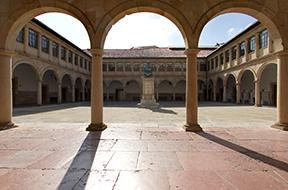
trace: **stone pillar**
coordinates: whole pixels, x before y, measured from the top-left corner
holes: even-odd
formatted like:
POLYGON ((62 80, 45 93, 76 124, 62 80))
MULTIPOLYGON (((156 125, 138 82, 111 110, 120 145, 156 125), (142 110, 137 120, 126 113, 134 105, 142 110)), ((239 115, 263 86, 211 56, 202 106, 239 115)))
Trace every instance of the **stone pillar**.
POLYGON ((260 84, 260 80, 256 80, 255 83, 255 106, 260 107, 261 105, 261 98, 260 89, 261 91, 260 87, 261 85, 260 84))
POLYGON ((42 80, 39 80, 38 83, 37 98, 37 105, 40 106, 42 105, 42 80))
POLYGON ((255 43, 256 41, 255 46, 255 50, 256 58, 260 57, 259 56, 259 48, 260 50, 259 37, 260 33, 259 32, 255 34, 255 43))
POLYGON ((278 57, 277 61, 278 63, 278 67, 277 90, 277 123, 271 127, 287 131, 288 129, 288 98, 287 100, 288 94, 288 90, 287 86, 288 82, 288 74, 287 76, 288 70, 288 52, 281 52, 278 57))
POLYGON ((223 87, 223 102, 227 102, 227 87, 225 84, 223 87))
POLYGON ((29 31, 28 27, 25 26, 24 29, 24 52, 28 53, 29 41, 29 31))
POLYGON ((72 84, 72 102, 75 102, 75 84, 72 84))
POLYGON ((38 48, 38 56, 40 59, 41 53, 41 43, 42 37, 40 33, 36 33, 38 34, 38 40, 37 38, 38 42, 37 41, 38 45, 37 43, 38 48))
POLYGON ((58 104, 61 104, 62 102, 62 84, 60 83, 58 83, 58 104))
POLYGON ((14 54, 14 52, 4 51, 6 50, 1 50, 0 53, 0 85, 1 89, 0 98, 0 131, 1 129, 5 129, 15 126, 12 122, 12 57, 14 54))
POLYGON ((92 78, 91 83, 91 88, 92 86, 91 93, 91 123, 86 130, 89 131, 101 131, 106 129, 107 127, 103 122, 103 79, 102 60, 103 50, 101 49, 91 49, 92 58, 92 62, 91 77, 92 78))
POLYGON ((198 81, 197 68, 197 55, 199 51, 199 49, 187 49, 185 52, 187 56, 186 61, 186 123, 184 126, 185 131, 196 132, 202 131, 202 129, 198 123, 198 89, 197 85, 198 81))
POLYGON ((268 41, 268 45, 269 53, 273 53, 274 51, 273 45, 273 41, 271 36, 269 32, 268 35, 269 33, 268 41))
POLYGON ((240 89, 241 86, 239 82, 237 83, 236 84, 236 104, 240 104, 241 102, 241 87, 240 89))
POLYGON ((239 44, 237 44, 236 47, 236 64, 237 66, 240 62, 239 61, 240 56, 238 55, 240 55, 239 52, 240 51, 239 44))

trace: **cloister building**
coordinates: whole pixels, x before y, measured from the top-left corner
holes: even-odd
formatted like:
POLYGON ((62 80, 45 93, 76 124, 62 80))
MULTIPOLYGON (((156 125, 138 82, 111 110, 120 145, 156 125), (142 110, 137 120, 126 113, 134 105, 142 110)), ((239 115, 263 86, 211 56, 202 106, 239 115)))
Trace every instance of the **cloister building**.
MULTIPOLYGON (((18 33, 16 50, 18 54, 13 59, 13 102, 15 106, 24 105, 39 105, 53 103, 85 101, 90 100, 90 83, 91 55, 88 50, 82 50, 35 18, 18 33)), ((273 45, 268 31, 260 22, 256 22, 225 44, 217 48, 201 48, 197 56, 198 86, 198 101, 216 101, 248 104, 276 106, 277 88, 277 61, 274 54, 280 48, 273 45)), ((157 101, 185 101, 186 93, 186 61, 185 48, 161 48, 154 46, 148 46, 128 49, 106 49, 103 58, 103 93, 104 101, 140 101, 142 94, 142 86, 143 68, 145 64, 151 64, 155 81, 155 97, 157 101)))
MULTIPOLYGON (((114 86, 114 92, 104 92, 104 85, 110 85, 107 80, 113 80, 108 71, 103 75, 104 44, 107 35, 113 25, 126 15, 138 12, 150 12, 162 15, 174 23, 180 31, 185 42, 186 72, 182 79, 186 78, 186 119, 184 127, 185 131, 198 131, 202 130, 198 123, 198 99, 202 99, 261 105, 277 105, 277 120, 273 126, 280 129, 288 130, 288 103, 287 99, 288 91, 287 85, 288 81, 288 55, 287 51, 288 43, 287 32, 288 28, 287 15, 287 0, 265 0, 261 1, 251 0, 235 0, 225 1, 221 0, 203 1, 190 0, 174 1, 164 0, 160 1, 146 0, 96 1, 88 0, 84 1, 50 0, 44 1, 28 0, 15 0, 11 1, 5 0, 1 2, 0 19, 0 84, 1 88, 0 99, 0 128, 6 128, 14 125, 12 118, 13 103, 12 96, 16 105, 27 101, 23 97, 34 97, 32 104, 36 104, 35 96, 38 104, 89 99, 89 84, 91 84, 91 125, 86 129, 90 131, 102 130, 107 127, 103 122, 103 95, 107 94, 105 99, 137 99, 137 93, 123 88, 131 85, 128 80, 114 86), (201 51, 198 46, 200 36, 204 27, 210 20, 219 15, 232 12, 243 13, 256 18, 259 22, 250 27, 235 38, 203 58, 207 62, 205 84, 207 94, 198 96, 198 79, 200 79, 197 68, 199 61, 197 57, 201 51), (48 12, 61 12, 73 16, 83 24, 87 31, 91 45, 91 57, 83 51, 35 21, 29 22, 38 15, 48 12), (32 91, 27 90, 28 81, 21 80, 23 70, 29 74, 29 80, 37 81, 31 84, 32 91), (12 77, 14 85, 12 90, 12 77)), ((177 86, 178 79, 168 80, 168 72, 163 76, 159 65, 160 71, 155 70, 156 82, 156 92, 159 100, 183 99, 183 93, 178 93, 177 86), (167 81, 165 85, 175 87, 169 93, 161 87, 162 80, 167 81)), ((158 56, 160 65, 167 62, 158 56)), ((137 83, 131 82, 132 87, 137 83)), ((104 62, 111 59, 105 58, 104 62)))

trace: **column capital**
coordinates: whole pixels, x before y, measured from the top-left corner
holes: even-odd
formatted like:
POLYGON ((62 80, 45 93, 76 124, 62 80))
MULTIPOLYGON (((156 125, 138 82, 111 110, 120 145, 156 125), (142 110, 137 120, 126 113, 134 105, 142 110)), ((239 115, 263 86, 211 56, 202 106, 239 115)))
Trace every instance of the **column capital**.
POLYGON ((184 55, 191 56, 195 56, 196 54, 196 57, 199 52, 201 50, 197 48, 191 49, 193 48, 188 48, 190 49, 186 49, 184 53, 186 54, 184 55))
POLYGON ((12 56, 10 57, 16 56, 17 53, 14 51, 7 50, 3 49, 0 49, 0 55, 3 56, 12 56))
POLYGON ((104 50, 102 49, 90 49, 89 51, 91 52, 92 56, 102 56, 104 54, 104 50))

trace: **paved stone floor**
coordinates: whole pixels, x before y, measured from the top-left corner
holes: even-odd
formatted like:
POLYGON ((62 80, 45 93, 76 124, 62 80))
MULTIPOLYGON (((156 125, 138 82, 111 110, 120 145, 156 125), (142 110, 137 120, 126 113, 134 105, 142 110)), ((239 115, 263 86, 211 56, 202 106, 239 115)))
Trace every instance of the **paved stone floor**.
POLYGON ((262 108, 206 103, 201 105, 199 109, 199 121, 205 132, 199 133, 185 133, 180 127, 185 119, 185 110, 181 104, 173 104, 166 103, 160 110, 138 109, 132 103, 126 106, 113 104, 106 105, 104 112, 105 121, 110 125, 108 129, 101 133, 90 133, 83 130, 88 126, 91 111, 87 105, 74 104, 48 106, 29 108, 17 108, 14 112, 14 120, 20 127, 0 132, 0 189, 27 189, 31 190, 56 189, 101 189, 108 190, 112 189, 131 190, 142 189, 146 190, 191 189, 199 190, 204 189, 244 189, 259 190, 268 189, 279 190, 288 189, 288 133, 270 128, 276 117, 276 108, 262 108))

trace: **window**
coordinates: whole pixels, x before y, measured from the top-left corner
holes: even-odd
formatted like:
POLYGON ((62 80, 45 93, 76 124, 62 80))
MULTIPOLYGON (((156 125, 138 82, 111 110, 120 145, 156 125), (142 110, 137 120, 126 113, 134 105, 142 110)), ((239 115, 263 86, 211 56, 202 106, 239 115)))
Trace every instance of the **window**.
POLYGON ((47 37, 43 36, 41 38, 41 51, 47 53, 49 53, 49 39, 47 37))
POLYGON ((107 64, 103 64, 102 70, 104 71, 102 72, 107 72, 107 64))
POLYGON ((124 70, 123 65, 121 63, 117 63, 119 64, 116 64, 116 68, 118 72, 123 72, 124 70))
POLYGON ((206 71, 207 70, 205 62, 203 63, 204 62, 200 63, 200 71, 206 71))
POLYGON ((88 66, 88 62, 85 58, 84 63, 84 69, 87 70, 88 66))
POLYGON ((109 64, 108 66, 108 70, 109 72, 114 71, 115 71, 115 64, 109 64))
POLYGON ((61 59, 65 61, 66 61, 67 53, 67 52, 65 48, 61 48, 61 59))
POLYGON ((220 56, 220 64, 223 65, 224 63, 224 57, 222 53, 220 56))
POLYGON ((77 65, 78 65, 78 56, 79 55, 75 54, 74 59, 74 64, 77 65))
POLYGON ((167 71, 169 72, 173 72, 174 70, 174 65, 172 64, 168 64, 167 67, 167 71))
POLYGON ((16 41, 20 43, 24 43, 24 29, 22 29, 18 34, 16 40, 16 41))
POLYGON ((210 71, 210 65, 211 67, 210 62, 211 61, 208 61, 207 64, 207 71, 210 71))
POLYGON ((132 70, 131 64, 126 64, 125 67, 125 71, 127 72, 131 72, 132 70))
POLYGON ((225 61, 226 63, 229 62, 230 53, 228 49, 225 53, 225 61))
POLYGON ((237 49, 235 45, 232 49, 232 53, 231 51, 232 55, 232 60, 235 60, 236 59, 237 49))
POLYGON ((239 46, 239 57, 240 57, 244 56, 245 52, 245 48, 246 46, 244 41, 240 43, 239 46))
POLYGON ((80 57, 80 67, 83 68, 83 57, 80 57))
POLYGON ((254 52, 256 48, 256 40, 255 36, 252 36, 249 40, 249 53, 252 52, 254 52))
POLYGON ((58 57, 59 55, 59 44, 55 42, 53 42, 52 45, 52 54, 54 57, 58 57))
POLYGON ((38 40, 38 33, 35 31, 31 29, 29 29, 29 36, 28 43, 30 47, 37 48, 38 46, 37 42, 38 40))
POLYGON ((68 62, 72 64, 73 60, 73 52, 71 51, 69 51, 68 56, 68 62))
POLYGON ((211 59, 211 68, 213 71, 214 67, 214 59, 211 59))
POLYGON ((218 66, 218 57, 219 56, 215 57, 215 68, 219 67, 218 66))
POLYGON ((260 48, 267 48, 268 46, 268 32, 266 28, 265 31, 264 29, 261 33, 260 31, 259 38, 260 42, 259 43, 260 48))
POLYGON ((88 70, 91 71, 91 62, 89 60, 88 65, 88 70))

